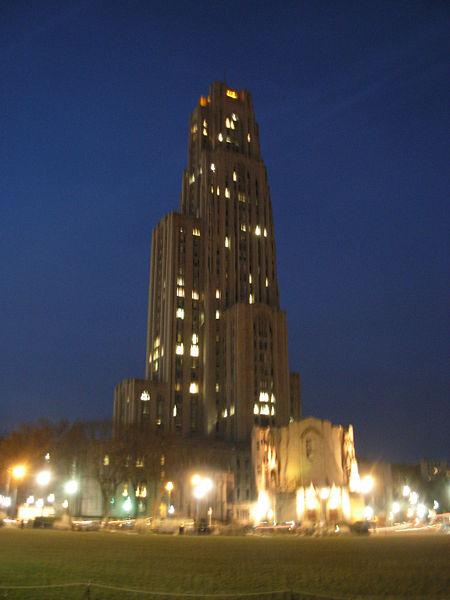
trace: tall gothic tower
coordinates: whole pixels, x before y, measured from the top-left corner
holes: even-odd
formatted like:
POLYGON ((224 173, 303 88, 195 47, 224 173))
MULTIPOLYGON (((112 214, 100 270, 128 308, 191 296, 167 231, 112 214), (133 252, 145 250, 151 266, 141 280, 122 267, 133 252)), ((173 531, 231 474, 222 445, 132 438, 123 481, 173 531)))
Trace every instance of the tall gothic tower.
POLYGON ((273 220, 267 173, 261 157, 258 129, 249 92, 231 89, 223 83, 213 83, 207 97, 202 96, 190 119, 188 165, 183 177, 180 211, 166 215, 155 228, 152 239, 147 337, 146 379, 128 379, 116 386, 114 416, 116 428, 135 423, 157 430, 184 435, 207 435, 235 441, 248 441, 253 425, 285 425, 291 420, 300 418, 300 387, 298 374, 289 372, 286 318, 279 305, 273 220))

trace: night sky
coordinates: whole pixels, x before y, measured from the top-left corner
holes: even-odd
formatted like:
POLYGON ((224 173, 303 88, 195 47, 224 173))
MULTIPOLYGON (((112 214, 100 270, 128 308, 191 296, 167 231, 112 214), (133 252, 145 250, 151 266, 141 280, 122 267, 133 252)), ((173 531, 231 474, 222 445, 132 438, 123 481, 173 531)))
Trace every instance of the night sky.
POLYGON ((121 379, 144 375, 150 232, 164 214, 178 207, 182 172, 187 160, 188 116, 214 79, 252 92, 272 194, 282 306, 288 314, 291 368, 302 372, 303 413, 354 425, 358 455, 397 461, 449 457, 449 212, 448 205, 450 152, 449 3, 437 1, 205 2, 97 1, 67 2, 4 0, 0 3, 0 430, 40 418, 100 419, 111 417, 113 388, 121 379))

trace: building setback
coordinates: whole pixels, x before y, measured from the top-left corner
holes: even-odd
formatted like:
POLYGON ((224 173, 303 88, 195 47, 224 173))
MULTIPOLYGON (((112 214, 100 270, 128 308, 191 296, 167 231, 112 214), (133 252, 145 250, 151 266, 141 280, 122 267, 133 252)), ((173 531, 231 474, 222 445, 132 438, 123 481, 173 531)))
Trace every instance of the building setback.
POLYGON ((114 424, 117 431, 129 425, 143 424, 151 432, 189 436, 213 437, 227 441, 250 443, 252 427, 283 426, 300 418, 300 382, 298 374, 289 373, 286 315, 280 308, 276 264, 275 240, 270 193, 266 169, 261 157, 258 129, 249 92, 232 89, 223 83, 212 83, 208 97, 201 97, 191 116, 189 128, 188 164, 183 176, 180 209, 165 216, 154 229, 152 239, 148 312, 145 379, 127 379, 116 386, 114 397, 114 424))

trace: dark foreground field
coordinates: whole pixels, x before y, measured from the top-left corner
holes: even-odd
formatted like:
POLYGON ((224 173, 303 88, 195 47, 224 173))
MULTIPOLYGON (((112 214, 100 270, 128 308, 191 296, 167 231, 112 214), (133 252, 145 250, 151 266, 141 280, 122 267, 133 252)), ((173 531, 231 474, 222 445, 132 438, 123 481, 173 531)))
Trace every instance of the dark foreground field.
MULTIPOLYGON (((450 536, 426 535, 355 538, 328 538, 182 537, 89 532, 65 532, 30 530, 0 530, 0 586, 38 585, 77 582, 95 582, 109 585, 163 593, 190 593, 197 597, 202 594, 265 592, 271 590, 291 590, 344 598, 450 598, 449 579, 450 536)), ((93 588, 88 594, 83 587, 62 589, 16 590, 0 590, 0 598, 66 599, 79 598, 152 598, 159 597, 93 588)))

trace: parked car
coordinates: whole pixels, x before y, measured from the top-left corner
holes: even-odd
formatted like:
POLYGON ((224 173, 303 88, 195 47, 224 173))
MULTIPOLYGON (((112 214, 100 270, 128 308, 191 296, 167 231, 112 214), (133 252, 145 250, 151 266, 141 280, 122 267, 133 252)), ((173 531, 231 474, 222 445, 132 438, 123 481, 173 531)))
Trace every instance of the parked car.
POLYGON ((94 519, 72 519, 72 531, 96 531, 100 529, 101 524, 100 520, 94 519))

